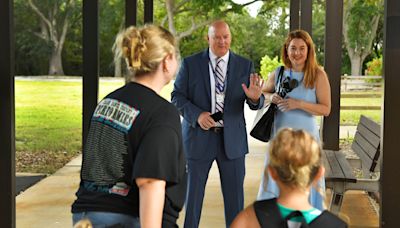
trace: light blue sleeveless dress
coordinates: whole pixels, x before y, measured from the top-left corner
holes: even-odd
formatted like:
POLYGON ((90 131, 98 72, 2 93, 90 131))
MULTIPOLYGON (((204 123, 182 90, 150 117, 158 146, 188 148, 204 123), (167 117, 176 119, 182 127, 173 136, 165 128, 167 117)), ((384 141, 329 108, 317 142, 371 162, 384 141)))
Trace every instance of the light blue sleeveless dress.
MULTIPOLYGON (((273 130, 271 135, 275 136, 280 129, 288 127, 295 129, 302 129, 313 135, 318 142, 320 141, 318 127, 314 116, 302 110, 292 110, 285 112, 283 112, 278 109, 275 115, 273 130)), ((283 74, 283 80, 287 77, 291 77, 299 81, 299 85, 285 96, 306 101, 312 103, 317 103, 316 93, 315 88, 311 89, 304 87, 303 80, 304 72, 290 72, 290 70, 285 70, 283 74)), ((279 193, 279 189, 275 181, 268 174, 268 181, 265 181, 264 172, 263 172, 258 194, 257 200, 263 200, 278 197, 279 193)), ((320 210, 324 210, 325 181, 322 177, 318 182, 317 187, 312 187, 310 194, 310 202, 312 206, 320 210)), ((278 78, 279 68, 275 72, 275 88, 278 88, 277 82, 278 78)), ((265 168, 268 163, 269 159, 268 153, 266 153, 265 164, 265 168)))

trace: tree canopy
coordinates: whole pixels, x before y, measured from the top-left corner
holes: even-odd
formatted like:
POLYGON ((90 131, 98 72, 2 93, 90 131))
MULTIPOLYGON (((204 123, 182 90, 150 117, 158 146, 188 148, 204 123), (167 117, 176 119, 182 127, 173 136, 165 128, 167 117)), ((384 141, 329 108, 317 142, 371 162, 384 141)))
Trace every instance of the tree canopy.
MULTIPOLYGON (((225 19, 230 25, 233 39, 231 47, 233 51, 254 61, 256 71, 260 71, 260 61, 266 54, 272 59, 276 57, 280 58, 281 47, 289 30, 289 0, 265 0, 256 17, 252 17, 244 7, 257 1, 250 1, 244 5, 240 5, 231 0, 215 0, 211 1, 193 0, 154 0, 154 22, 168 29, 179 39, 181 55, 185 57, 202 50, 207 47, 206 37, 208 24, 214 19, 225 19)), ((16 49, 16 75, 36 75, 55 74, 82 75, 82 0, 14 0, 16 49)), ((382 51, 383 29, 382 17, 383 13, 383 0, 345 0, 342 63, 342 72, 347 74, 359 72, 366 68, 365 63, 380 55, 382 51)), ((99 26, 100 76, 112 76, 116 73, 111 49, 116 35, 124 26, 125 0, 120 0, 99 1, 99 26)), ((313 1, 313 37, 319 62, 323 64, 324 52, 325 12, 325 0, 313 1)), ((138 1, 138 25, 143 25, 143 1, 138 1)))

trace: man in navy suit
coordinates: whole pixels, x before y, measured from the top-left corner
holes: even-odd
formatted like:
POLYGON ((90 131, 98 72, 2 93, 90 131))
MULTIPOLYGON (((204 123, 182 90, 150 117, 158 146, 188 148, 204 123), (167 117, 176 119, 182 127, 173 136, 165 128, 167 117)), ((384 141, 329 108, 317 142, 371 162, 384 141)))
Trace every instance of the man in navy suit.
POLYGON ((243 185, 245 173, 245 155, 248 151, 248 146, 244 115, 244 102, 246 101, 250 108, 254 110, 259 109, 263 106, 264 100, 261 90, 263 82, 258 75, 253 74, 253 63, 249 60, 235 54, 230 50, 231 36, 228 24, 220 20, 212 23, 209 28, 208 33, 209 48, 204 51, 191 56, 184 59, 174 85, 174 89, 172 93, 172 102, 178 109, 183 117, 182 128, 185 154, 187 159, 188 177, 188 186, 186 202, 185 228, 198 227, 200 218, 205 188, 209 171, 215 159, 219 169, 224 203, 226 227, 228 227, 239 212, 243 209, 244 203, 243 185))

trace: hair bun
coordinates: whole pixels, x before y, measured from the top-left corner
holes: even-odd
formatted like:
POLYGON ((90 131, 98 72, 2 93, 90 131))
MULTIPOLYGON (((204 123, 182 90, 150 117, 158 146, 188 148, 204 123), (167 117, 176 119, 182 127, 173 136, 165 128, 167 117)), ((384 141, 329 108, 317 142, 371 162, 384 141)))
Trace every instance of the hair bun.
POLYGON ((141 58, 146 49, 145 42, 140 32, 141 31, 137 31, 136 36, 131 38, 130 46, 131 52, 129 53, 131 61, 130 64, 131 67, 135 69, 140 68, 142 65, 142 60, 141 58))
POLYGON ((321 165, 321 149, 319 144, 310 134, 303 130, 294 130, 289 128, 285 128, 280 130, 271 142, 269 150, 270 156, 269 165, 274 168, 277 172, 281 181, 289 185, 304 188, 310 185, 321 165))
POLYGON ((169 54, 176 54, 178 50, 175 38, 169 31, 161 27, 153 25, 147 25, 143 27, 136 27, 132 26, 125 29, 117 35, 113 48, 115 54, 114 61, 116 64, 119 59, 124 58, 127 64, 130 76, 137 77, 157 70, 162 60, 169 54))

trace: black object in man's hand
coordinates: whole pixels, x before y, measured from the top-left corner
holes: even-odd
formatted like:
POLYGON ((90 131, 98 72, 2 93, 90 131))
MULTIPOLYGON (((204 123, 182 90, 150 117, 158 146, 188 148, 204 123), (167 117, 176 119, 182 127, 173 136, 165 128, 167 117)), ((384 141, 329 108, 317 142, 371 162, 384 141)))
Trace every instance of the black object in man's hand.
POLYGON ((219 111, 215 113, 211 115, 210 115, 213 119, 215 122, 216 122, 223 119, 223 113, 220 111, 219 111))

